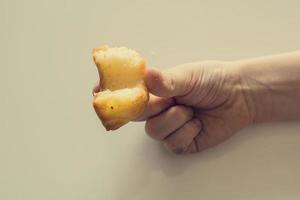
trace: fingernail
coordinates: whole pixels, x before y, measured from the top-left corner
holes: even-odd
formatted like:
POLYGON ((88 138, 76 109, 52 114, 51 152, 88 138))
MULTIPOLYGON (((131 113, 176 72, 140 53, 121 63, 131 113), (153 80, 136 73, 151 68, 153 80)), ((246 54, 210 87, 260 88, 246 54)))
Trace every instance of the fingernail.
POLYGON ((176 154, 183 154, 185 152, 185 148, 177 148, 172 151, 176 154))

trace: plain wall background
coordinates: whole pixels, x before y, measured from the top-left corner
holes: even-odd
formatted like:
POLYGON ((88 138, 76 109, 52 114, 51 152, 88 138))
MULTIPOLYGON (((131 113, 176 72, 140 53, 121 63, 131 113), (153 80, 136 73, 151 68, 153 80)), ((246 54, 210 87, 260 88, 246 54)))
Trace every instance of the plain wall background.
POLYGON ((55 199, 72 200, 100 200, 201 199, 300 199, 300 122, 294 122, 256 126, 244 130, 227 142, 206 152, 190 156, 178 156, 168 153, 158 144, 145 135, 142 123, 131 123, 111 134, 104 131, 91 106, 91 89, 98 78, 96 69, 91 57, 91 48, 106 44, 113 46, 127 46, 140 52, 146 59, 148 65, 163 68, 187 62, 205 59, 218 59, 231 60, 291 51, 300 49, 300 0, 255 0, 241 1, 237 0, 219 1, 204 0, 184 1, 137 0, 127 1, 97 0, 93 1, 49 0, 0 0, 0 175, 0 200, 51 200, 55 199))

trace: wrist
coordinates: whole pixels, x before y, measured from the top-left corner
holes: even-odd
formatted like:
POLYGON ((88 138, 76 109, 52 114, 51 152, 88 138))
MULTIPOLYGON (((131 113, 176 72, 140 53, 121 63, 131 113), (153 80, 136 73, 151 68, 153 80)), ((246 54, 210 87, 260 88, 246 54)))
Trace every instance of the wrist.
POLYGON ((253 117, 253 122, 266 122, 271 121, 294 120, 300 118, 300 108, 299 104, 300 100, 300 52, 293 53, 264 57, 236 62, 238 67, 237 68, 241 81, 241 90, 250 105, 250 111, 253 117))
POLYGON ((272 93, 268 85, 264 83, 257 79, 263 72, 256 66, 252 62, 246 61, 236 61, 236 70, 240 80, 239 83, 239 89, 246 103, 248 109, 249 115, 251 119, 249 120, 253 123, 258 123, 268 121, 272 121, 272 105, 273 107, 272 98, 272 93))

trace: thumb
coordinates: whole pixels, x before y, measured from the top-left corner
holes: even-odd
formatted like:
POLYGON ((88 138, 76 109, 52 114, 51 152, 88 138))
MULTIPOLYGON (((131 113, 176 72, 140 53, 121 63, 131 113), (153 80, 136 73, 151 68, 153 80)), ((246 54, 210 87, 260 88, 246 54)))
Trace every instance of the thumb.
POLYGON ((175 70, 161 71, 155 68, 151 68, 153 69, 147 69, 145 76, 145 81, 148 88, 151 93, 157 96, 162 97, 171 97, 180 96, 186 94, 187 89, 186 84, 186 80, 185 73, 176 71, 175 70))

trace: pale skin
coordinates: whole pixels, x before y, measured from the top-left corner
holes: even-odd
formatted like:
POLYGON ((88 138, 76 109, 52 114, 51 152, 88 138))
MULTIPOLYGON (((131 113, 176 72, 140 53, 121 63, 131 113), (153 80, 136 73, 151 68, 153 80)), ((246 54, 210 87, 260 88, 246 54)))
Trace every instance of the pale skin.
MULTIPOLYGON (((196 153, 218 144, 229 138, 240 130, 252 124, 257 123, 300 119, 300 51, 284 54, 230 62, 220 61, 205 61, 194 63, 189 63, 165 70, 151 69, 147 69, 145 79, 146 84, 150 92, 150 99, 147 107, 142 115, 138 120, 146 120, 145 127, 146 132, 150 137, 163 143, 167 150, 176 153, 196 153)), ((98 87, 95 87, 94 92, 98 92, 98 87)))

